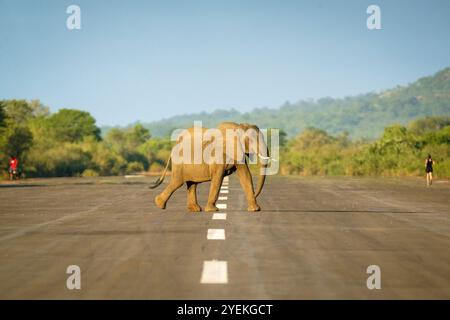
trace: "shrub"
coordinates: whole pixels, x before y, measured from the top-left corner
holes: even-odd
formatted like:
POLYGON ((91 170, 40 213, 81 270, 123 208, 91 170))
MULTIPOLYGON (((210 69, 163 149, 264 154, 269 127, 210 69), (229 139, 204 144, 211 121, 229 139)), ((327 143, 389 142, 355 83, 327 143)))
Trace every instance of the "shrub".
POLYGON ((91 169, 87 169, 83 171, 82 176, 83 177, 98 177, 99 175, 100 174, 96 171, 91 169))
POLYGON ((126 171, 126 173, 130 174, 131 173, 141 172, 144 171, 144 165, 140 162, 135 161, 133 162, 128 163, 126 171))

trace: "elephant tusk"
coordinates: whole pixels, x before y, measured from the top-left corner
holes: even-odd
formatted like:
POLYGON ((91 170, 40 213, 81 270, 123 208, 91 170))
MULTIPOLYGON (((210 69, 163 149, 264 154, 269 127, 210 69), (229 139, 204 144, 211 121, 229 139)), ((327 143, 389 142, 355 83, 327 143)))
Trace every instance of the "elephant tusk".
POLYGON ((260 154, 257 155, 263 160, 267 160, 275 162, 279 161, 278 160, 271 157, 264 156, 260 154))

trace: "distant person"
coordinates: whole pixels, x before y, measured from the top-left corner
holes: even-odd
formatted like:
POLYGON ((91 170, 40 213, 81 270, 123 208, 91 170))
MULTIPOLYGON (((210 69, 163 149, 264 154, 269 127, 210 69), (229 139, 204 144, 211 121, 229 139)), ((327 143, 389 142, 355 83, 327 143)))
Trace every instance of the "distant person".
POLYGON ((430 154, 429 154, 425 162, 426 171, 427 185, 427 186, 431 186, 433 177, 432 175, 433 171, 433 166, 435 163, 430 154))
POLYGON ((9 163, 9 170, 10 180, 13 180, 14 176, 17 175, 18 161, 18 160, 15 156, 11 156, 9 163))

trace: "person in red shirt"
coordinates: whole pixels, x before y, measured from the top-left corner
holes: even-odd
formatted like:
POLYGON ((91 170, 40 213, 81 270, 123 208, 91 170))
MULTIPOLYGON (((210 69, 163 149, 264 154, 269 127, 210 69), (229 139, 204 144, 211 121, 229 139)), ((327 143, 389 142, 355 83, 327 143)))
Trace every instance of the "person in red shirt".
POLYGON ((13 180, 15 174, 16 175, 17 173, 18 163, 18 159, 15 156, 11 156, 9 163, 9 168, 10 180, 13 180))

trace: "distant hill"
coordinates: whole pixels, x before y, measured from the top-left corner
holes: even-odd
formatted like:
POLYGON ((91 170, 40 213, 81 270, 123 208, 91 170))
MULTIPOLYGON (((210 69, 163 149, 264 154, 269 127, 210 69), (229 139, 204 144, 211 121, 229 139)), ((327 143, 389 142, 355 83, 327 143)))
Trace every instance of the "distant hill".
POLYGON ((192 126, 194 120, 202 120, 205 127, 212 127, 223 121, 233 121, 254 123, 263 128, 279 128, 283 130, 291 137, 297 134, 307 127, 315 127, 325 130, 332 135, 346 130, 353 139, 364 138, 372 139, 378 137, 386 126, 395 123, 406 124, 414 119, 430 116, 450 116, 450 68, 446 68, 432 76, 422 78, 411 84, 376 93, 370 93, 338 99, 328 97, 316 100, 302 101, 295 103, 286 103, 278 108, 257 108, 250 112, 242 113, 236 110, 219 110, 209 113, 204 112, 195 114, 181 115, 149 123, 143 123, 151 132, 153 136, 166 136, 174 129, 192 126))

